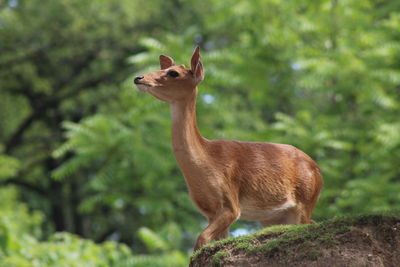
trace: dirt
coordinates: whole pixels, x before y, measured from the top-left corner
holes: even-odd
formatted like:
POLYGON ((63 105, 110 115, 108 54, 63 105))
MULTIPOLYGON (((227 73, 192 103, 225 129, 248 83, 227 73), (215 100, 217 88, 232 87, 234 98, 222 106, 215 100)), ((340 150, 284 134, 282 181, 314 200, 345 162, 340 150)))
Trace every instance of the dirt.
POLYGON ((323 222, 305 226, 275 227, 258 232, 253 235, 229 239, 214 243, 203 248, 192 256, 190 266, 288 266, 341 266, 387 266, 400 267, 400 216, 368 215, 352 217, 337 218, 323 222))

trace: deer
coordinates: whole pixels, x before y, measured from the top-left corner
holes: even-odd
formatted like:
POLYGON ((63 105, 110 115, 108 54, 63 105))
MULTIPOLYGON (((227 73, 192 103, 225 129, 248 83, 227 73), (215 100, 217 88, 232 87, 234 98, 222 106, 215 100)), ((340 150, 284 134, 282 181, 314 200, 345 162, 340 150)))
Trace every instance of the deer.
POLYGON ((134 83, 139 90, 148 93, 158 99, 169 104, 172 118, 172 146, 176 161, 184 177, 191 199, 200 212, 208 219, 208 225, 199 235, 194 247, 195 251, 214 240, 218 240, 228 237, 230 225, 238 219, 253 221, 258 221, 265 227, 273 225, 300 224, 307 224, 313 222, 311 218, 312 211, 319 197, 322 184, 322 177, 320 169, 310 156, 295 147, 290 145, 264 142, 246 142, 230 140, 209 140, 202 136, 197 125, 196 114, 196 101, 198 93, 198 85, 203 81, 205 74, 197 45, 192 55, 189 69, 182 65, 176 65, 171 57, 163 55, 159 56, 160 70, 139 76, 134 78, 134 83))

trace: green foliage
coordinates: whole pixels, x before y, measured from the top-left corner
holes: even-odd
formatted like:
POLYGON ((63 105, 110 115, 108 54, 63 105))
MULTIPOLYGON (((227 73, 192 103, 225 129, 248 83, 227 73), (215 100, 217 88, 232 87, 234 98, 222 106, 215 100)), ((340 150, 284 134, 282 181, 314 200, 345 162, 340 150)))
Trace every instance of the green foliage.
POLYGON ((14 250, 11 249, 5 250, 4 256, 0 256, 2 266, 14 266, 18 267, 33 266, 119 266, 170 266, 172 267, 185 266, 186 260, 185 256, 181 253, 177 251, 165 251, 165 253, 159 252, 159 255, 148 256, 142 255, 133 255, 132 251, 125 245, 109 241, 101 244, 96 244, 92 241, 83 239, 68 233, 58 233, 49 237, 48 241, 42 242, 32 239, 29 240, 23 244, 24 249, 14 250))
POLYGON ((10 189, 0 189, 0 266, 13 266, 17 267, 36 266, 154 266, 169 266, 173 267, 184 266, 187 260, 185 255, 181 252, 169 248, 161 237, 148 229, 142 229, 139 235, 150 250, 157 245, 157 255, 150 256, 142 255, 134 255, 129 247, 125 245, 110 241, 99 244, 87 239, 83 239, 75 235, 68 233, 55 233, 48 237, 45 241, 41 241, 42 236, 40 228, 43 218, 41 212, 30 212, 25 204, 19 203, 16 198, 16 190, 10 189), (159 244, 165 244, 161 247, 159 244))
POLYGON ((0 154, 0 180, 8 178, 13 177, 16 175, 20 166, 20 162, 15 158, 5 155, 0 154))
POLYGON ((28 242, 35 237, 40 235, 41 231, 39 225, 42 220, 42 215, 38 212, 29 212, 28 207, 24 204, 17 202, 17 195, 16 190, 9 188, 0 190, 0 243, 1 250, 0 253, 2 255, 7 254, 8 249, 22 249, 27 241, 28 242))
POLYGON ((110 242, 98 245, 89 240, 83 240, 71 234, 65 233, 60 233, 50 237, 49 241, 45 242, 39 242, 33 239, 23 244, 25 248, 22 250, 7 250, 7 256, 1 257, 2 266, 77 266, 133 266, 134 257, 127 246, 110 242))
POLYGON ((398 91, 400 73, 397 59, 400 46, 397 39, 399 31, 394 28, 398 21, 399 6, 387 16, 383 16, 378 12, 387 12, 386 5, 377 7, 373 1, 367 1, 362 6, 349 2, 334 1, 290 3, 269 1, 236 2, 229 4, 216 5, 214 11, 208 15, 203 29, 192 28, 183 34, 165 36, 161 41, 153 39, 142 39, 147 51, 131 57, 131 62, 140 66, 152 66, 137 73, 142 73, 158 67, 149 63, 159 54, 167 53, 185 64, 189 54, 187 40, 207 32, 202 55, 207 77, 200 87, 200 101, 206 95, 214 97, 212 103, 199 102, 199 119, 202 131, 207 137, 246 140, 269 141, 293 144, 312 156, 321 167, 325 179, 325 185, 318 208, 315 212, 316 218, 325 218, 335 214, 393 210, 400 202, 400 197, 396 192, 400 191, 398 159, 396 155, 399 151, 399 126, 397 122, 400 112, 400 101, 398 91), (231 28, 230 33, 222 33, 220 29, 231 28), (256 25, 266 25, 256 29, 256 25))

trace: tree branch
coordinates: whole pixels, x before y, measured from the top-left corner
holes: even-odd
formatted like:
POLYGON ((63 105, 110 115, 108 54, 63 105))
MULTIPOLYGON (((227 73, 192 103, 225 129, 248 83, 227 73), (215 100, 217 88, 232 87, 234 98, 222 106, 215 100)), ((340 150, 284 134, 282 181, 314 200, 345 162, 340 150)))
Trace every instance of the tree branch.
POLYGON ((9 179, 0 181, 0 185, 14 185, 22 187, 43 196, 47 196, 47 194, 46 190, 43 189, 37 186, 36 186, 24 181, 22 181, 16 178, 13 178, 9 179))
POLYGON ((46 101, 39 106, 35 108, 33 112, 20 124, 18 128, 5 143, 5 154, 9 154, 12 150, 20 141, 25 131, 30 127, 33 122, 39 118, 46 112, 49 107, 53 107, 58 105, 58 101, 54 100, 55 99, 51 99, 47 101, 46 101))
MULTIPOLYGON (((63 93, 61 90, 55 90, 58 94, 54 96, 48 97, 35 107, 31 107, 35 110, 22 122, 14 133, 10 137, 5 143, 5 152, 10 153, 19 143, 24 133, 31 125, 35 121, 41 119, 48 109, 53 108, 58 106, 61 101, 77 95, 80 91, 84 89, 93 87, 98 84, 111 78, 111 74, 107 75, 104 75, 99 78, 86 81, 80 85, 70 90, 63 93)), ((67 79, 58 84, 57 88, 61 88, 67 85, 67 79)), ((81 64, 78 69, 84 69, 87 64, 81 64)), ((73 73, 78 74, 80 70, 78 70, 73 73)), ((73 79, 73 77, 70 78, 73 79)))

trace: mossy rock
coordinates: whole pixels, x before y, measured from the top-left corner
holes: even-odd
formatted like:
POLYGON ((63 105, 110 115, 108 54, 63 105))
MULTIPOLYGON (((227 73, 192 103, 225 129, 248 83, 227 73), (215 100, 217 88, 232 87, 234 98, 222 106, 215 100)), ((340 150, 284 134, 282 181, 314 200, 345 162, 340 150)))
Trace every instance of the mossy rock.
POLYGON ((351 217, 340 217, 318 223, 306 225, 276 226, 266 228, 250 235, 227 239, 209 244, 193 254, 191 258, 190 266, 301 266, 400 266, 400 215, 363 215, 351 217))

